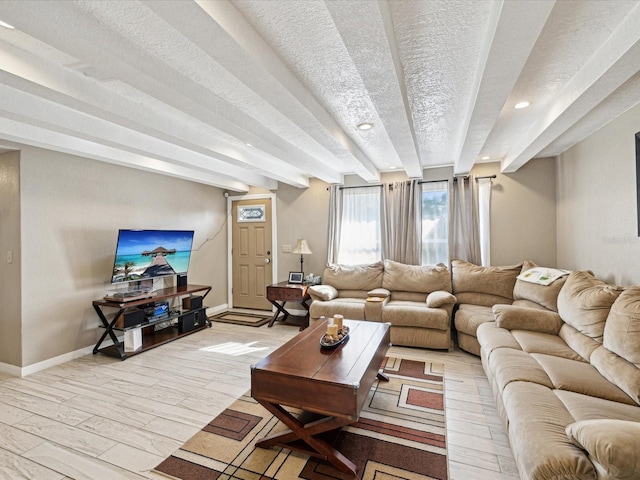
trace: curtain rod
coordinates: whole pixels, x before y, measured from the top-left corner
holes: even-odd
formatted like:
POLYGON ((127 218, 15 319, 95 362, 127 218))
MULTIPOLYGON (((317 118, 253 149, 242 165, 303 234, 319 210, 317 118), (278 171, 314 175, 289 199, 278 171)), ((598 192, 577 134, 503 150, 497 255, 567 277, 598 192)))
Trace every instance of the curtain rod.
POLYGON ((431 183, 446 182, 450 181, 447 179, 443 179, 445 180, 426 180, 418 181, 418 184, 431 183))
MULTIPOLYGON (((374 185, 370 185, 350 186, 339 186, 339 190, 350 189, 360 188, 375 187, 383 187, 383 184, 372 184, 374 185)), ((328 191, 329 190, 329 186, 325 189, 328 191)))
MULTIPOLYGON (((490 178, 488 179, 493 179, 497 178, 497 175, 494 174, 494 175, 485 176, 475 177, 476 181, 480 179, 485 179, 490 178)), ((457 181, 460 176, 463 180, 468 180, 470 176, 466 175, 461 175, 459 176, 454 176, 454 181, 457 181)))
MULTIPOLYGON (((350 186, 339 186, 339 190, 359 188, 372 187, 383 187, 383 184, 376 184, 372 185, 350 186)), ((416 182, 419 184, 429 183, 433 183, 445 181, 450 181, 447 179, 443 180, 423 180, 416 182)), ((498 176, 494 174, 495 175, 476 177, 476 180, 489 178, 494 180, 498 176)), ((460 176, 465 180, 470 177, 467 175, 465 176, 460 176)), ((453 181, 457 181, 458 177, 454 176, 453 181)), ((329 190, 328 186, 325 190, 329 190)))

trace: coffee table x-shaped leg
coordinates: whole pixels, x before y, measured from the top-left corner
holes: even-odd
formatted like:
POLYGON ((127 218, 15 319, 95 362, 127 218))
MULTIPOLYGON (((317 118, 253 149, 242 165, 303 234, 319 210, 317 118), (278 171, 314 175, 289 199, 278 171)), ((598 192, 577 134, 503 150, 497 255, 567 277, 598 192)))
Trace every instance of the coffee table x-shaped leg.
POLYGON ((277 445, 292 450, 299 451, 318 458, 325 459, 342 471, 355 475, 357 471, 356 465, 341 453, 325 441, 317 436, 323 433, 339 429, 356 421, 354 420, 329 416, 325 416, 307 423, 303 423, 280 405, 259 399, 255 399, 290 429, 277 434, 268 436, 256 443, 256 447, 269 448, 277 445))

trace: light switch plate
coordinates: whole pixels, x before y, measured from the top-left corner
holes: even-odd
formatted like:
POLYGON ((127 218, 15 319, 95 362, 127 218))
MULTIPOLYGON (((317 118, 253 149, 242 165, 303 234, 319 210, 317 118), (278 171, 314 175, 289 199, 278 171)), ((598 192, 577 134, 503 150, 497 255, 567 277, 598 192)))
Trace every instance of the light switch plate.
POLYGON ((291 253, 291 245, 282 245, 282 252, 285 253, 291 253))

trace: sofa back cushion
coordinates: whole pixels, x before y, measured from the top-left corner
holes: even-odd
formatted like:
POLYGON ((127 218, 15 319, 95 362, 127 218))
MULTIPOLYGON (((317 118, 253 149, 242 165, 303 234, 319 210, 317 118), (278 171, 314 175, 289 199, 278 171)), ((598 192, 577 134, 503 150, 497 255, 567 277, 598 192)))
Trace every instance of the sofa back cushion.
MULTIPOLYGON (((560 291, 566 281, 567 276, 562 276, 549 285, 542 285, 536 284, 519 279, 516 280, 513 292, 514 305, 519 306, 535 307, 537 305, 553 311, 557 312, 557 299, 560 291)), ((538 266, 534 263, 529 261, 524 261, 522 269, 522 273, 538 266)))
POLYGON ((606 321, 604 329, 603 343, 605 348, 623 358, 640 369, 640 287, 626 288, 619 296, 613 304, 606 321))
POLYGON ((330 285, 339 290, 363 290, 367 292, 374 289, 382 286, 383 262, 377 262, 371 264, 351 265, 331 264, 326 267, 323 273, 323 283, 330 285))
POLYGON ((596 278, 588 271, 573 271, 567 279, 558 296, 558 312, 563 320, 581 333, 601 343, 603 338, 605 323, 611 307, 622 291, 622 287, 612 286, 596 278))
POLYGON ((384 260, 384 272, 382 282, 382 286, 392 292, 397 291, 421 293, 428 293, 441 290, 449 292, 452 292, 451 276, 447 267, 443 264, 439 264, 435 266, 427 266, 409 265, 389 260, 384 260))
POLYGON ((520 274, 523 264, 504 266, 481 267, 462 260, 454 259, 452 263, 452 281, 453 293, 456 297, 459 304, 473 304, 491 307, 495 304, 511 304, 513 300, 513 293, 516 277, 520 274))

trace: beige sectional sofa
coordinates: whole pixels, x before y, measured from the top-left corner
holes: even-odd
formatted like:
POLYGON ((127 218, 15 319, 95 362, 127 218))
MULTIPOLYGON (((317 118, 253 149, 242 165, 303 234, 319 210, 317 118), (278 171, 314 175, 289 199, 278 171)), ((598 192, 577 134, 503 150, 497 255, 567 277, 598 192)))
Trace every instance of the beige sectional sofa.
POLYGON ((452 295, 451 276, 446 265, 430 266, 416 266, 385 260, 386 261, 363 265, 328 265, 323 272, 323 284, 310 287, 309 292, 313 300, 310 307, 310 322, 315 321, 321 317, 331 318, 335 314, 341 314, 346 318, 391 323, 391 342, 395 345, 411 346, 438 349, 451 349, 451 317, 456 298, 452 295))
POLYGON ((492 306, 502 304, 526 307, 557 312, 557 296, 567 277, 562 277, 548 286, 543 286, 530 283, 516 278, 522 273, 538 266, 534 262, 526 261, 515 265, 503 266, 481 267, 462 260, 453 260, 451 269, 453 292, 457 299, 457 303, 454 315, 454 322, 459 348, 476 355, 480 356, 480 346, 476 337, 476 331, 481 324, 494 321, 492 306))
POLYGON ((611 286, 595 278, 591 272, 576 271, 548 286, 522 284, 512 303, 495 303, 491 309, 492 320, 478 323, 476 330, 483 367, 491 385, 498 410, 509 439, 522 480, 599 479, 640 479, 640 288, 611 286))

